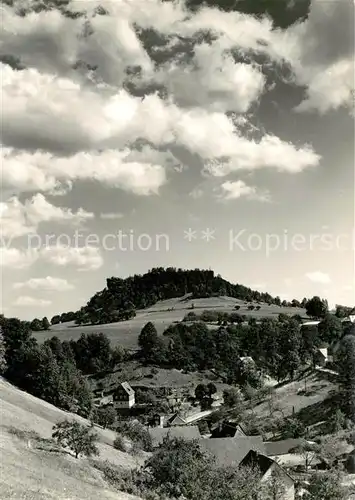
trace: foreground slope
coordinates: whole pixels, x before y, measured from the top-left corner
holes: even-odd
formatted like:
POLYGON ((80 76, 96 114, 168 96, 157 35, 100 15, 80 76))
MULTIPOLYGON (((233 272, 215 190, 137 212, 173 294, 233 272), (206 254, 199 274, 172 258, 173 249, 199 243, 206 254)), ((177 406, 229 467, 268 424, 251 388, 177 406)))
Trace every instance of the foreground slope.
MULTIPOLYGON (((135 500, 133 496, 111 490, 98 471, 90 465, 90 461, 84 458, 76 459, 67 453, 60 453, 53 451, 49 451, 49 447, 39 448, 37 444, 36 433, 43 438, 51 438, 52 425, 65 418, 75 418, 83 423, 87 423, 84 419, 59 409, 16 388, 0 377, 0 483, 1 499, 53 500, 135 500)), ((98 445, 100 452, 99 460, 108 460, 113 464, 127 468, 132 468, 139 464, 142 459, 135 460, 129 455, 116 450, 111 446, 115 436, 113 432, 108 430, 96 429, 100 441, 98 445)))

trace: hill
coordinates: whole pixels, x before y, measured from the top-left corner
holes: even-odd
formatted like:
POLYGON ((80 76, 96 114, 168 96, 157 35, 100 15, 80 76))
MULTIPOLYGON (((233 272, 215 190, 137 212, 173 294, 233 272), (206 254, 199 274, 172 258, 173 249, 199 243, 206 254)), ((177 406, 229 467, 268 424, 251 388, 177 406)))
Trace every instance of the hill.
MULTIPOLYGON (((1 499, 6 500, 14 499, 39 500, 95 500, 99 498, 105 500, 133 500, 137 498, 111 490, 99 472, 91 466, 90 461, 82 458, 78 460, 66 453, 50 452, 45 440, 51 437, 52 425, 65 418, 74 419, 87 424, 86 420, 76 415, 62 411, 50 404, 16 388, 0 377, 0 452, 1 456, 0 465, 0 481, 1 499)), ((129 455, 116 450, 112 446, 115 435, 111 430, 96 429, 100 441, 98 445, 100 452, 99 460, 107 460, 113 464, 127 468, 132 468, 141 463, 139 459, 135 460, 129 455)))
POLYGON ((258 318, 265 317, 276 317, 281 313, 291 315, 298 314, 305 318, 305 310, 301 308, 262 303, 260 310, 248 310, 248 306, 244 300, 226 296, 209 297, 195 299, 190 293, 181 297, 162 300, 149 307, 136 311, 135 317, 125 321, 96 325, 76 325, 74 321, 52 325, 50 330, 33 332, 33 336, 41 343, 53 336, 57 336, 62 340, 77 340, 82 333, 103 332, 110 340, 113 346, 119 344, 128 349, 136 349, 138 336, 144 325, 149 321, 153 322, 159 334, 162 334, 169 325, 182 320, 187 313, 192 310, 192 305, 197 313, 206 310, 217 310, 223 312, 233 312, 236 305, 241 306, 237 313, 258 318))
MULTIPOLYGON (((182 298, 190 293, 192 299, 201 299, 215 297, 226 296, 244 301, 269 304, 301 307, 301 303, 294 299, 292 303, 282 302, 280 297, 273 297, 268 293, 256 291, 240 284, 232 284, 219 275, 215 275, 212 270, 187 270, 171 268, 155 268, 142 275, 135 275, 124 279, 116 277, 108 278, 104 289, 94 294, 85 306, 76 312, 63 313, 52 318, 51 323, 56 324, 66 321, 74 320, 76 324, 100 324, 113 323, 130 319, 136 315, 136 310, 146 309, 154 305, 158 302, 176 298, 182 298)), ((37 319, 32 322, 37 327, 32 330, 41 330, 37 319)))

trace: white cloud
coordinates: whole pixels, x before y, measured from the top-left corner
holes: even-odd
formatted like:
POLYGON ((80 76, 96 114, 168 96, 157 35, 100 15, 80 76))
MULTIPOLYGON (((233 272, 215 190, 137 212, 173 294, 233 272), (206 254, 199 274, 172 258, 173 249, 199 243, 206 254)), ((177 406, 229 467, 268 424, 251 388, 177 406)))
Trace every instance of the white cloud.
POLYGON ((238 199, 244 197, 248 199, 262 201, 270 201, 270 195, 266 192, 259 192, 256 187, 252 186, 248 186, 244 181, 239 180, 237 181, 228 181, 224 183, 220 186, 221 192, 220 196, 224 199, 229 200, 233 200, 238 199))
POLYGON ((49 191, 59 186, 61 182, 80 180, 89 180, 101 182, 108 186, 121 188, 139 195, 146 195, 158 192, 159 188, 166 182, 166 174, 164 168, 160 165, 154 165, 147 163, 125 162, 130 153, 129 150, 121 151, 107 150, 101 153, 78 153, 69 157, 56 157, 50 154, 38 151, 35 153, 17 152, 5 147, 2 151, 3 179, 4 185, 18 191, 31 191, 36 190, 49 191))
POLYGON ((47 246, 41 250, 41 257, 46 261, 61 267, 73 266, 77 267, 79 271, 87 271, 99 269, 103 264, 103 260, 99 248, 91 246, 79 247, 69 247, 62 245, 58 245, 54 246, 47 246))
POLYGON ((57 278, 49 276, 44 277, 46 278, 32 278, 25 282, 18 282, 14 283, 13 288, 18 289, 28 288, 33 290, 56 291, 68 291, 74 289, 75 287, 65 279, 57 278))
POLYGON ((1 267, 6 268, 22 269, 30 266, 38 261, 42 263, 44 262, 52 264, 59 267, 66 267, 70 266, 78 269, 78 271, 84 271, 97 270, 102 266, 104 261, 99 248, 91 246, 77 247, 71 247, 57 244, 59 245, 45 246, 39 250, 31 249, 25 250, 13 248, 0 247, 0 263, 1 267))
POLYGON ((310 272, 305 275, 309 280, 315 283, 326 284, 331 283, 332 280, 328 274, 320 271, 313 271, 315 272, 310 272))
POLYGON ((345 106, 353 110, 354 74, 355 70, 354 57, 354 2, 345 0, 334 1, 312 0, 309 16, 307 21, 290 29, 298 49, 297 55, 291 59, 297 83, 306 86, 306 97, 295 110, 299 111, 308 111, 317 110, 322 113, 345 106))
POLYGON ((101 219, 105 219, 110 220, 120 219, 124 217, 125 216, 121 213, 101 213, 100 216, 101 219))
POLYGON ((34 298, 30 296, 19 296, 13 303, 13 305, 18 306, 23 306, 27 307, 27 306, 31 307, 32 306, 41 307, 45 307, 51 305, 52 302, 50 300, 34 298))
POLYGON ((231 54, 226 53, 218 41, 211 44, 204 43, 197 45, 189 65, 180 65, 173 62, 165 64, 157 73, 154 79, 167 87, 168 91, 174 95, 178 102, 185 106, 200 106, 215 111, 227 111, 246 112, 254 102, 258 100, 264 88, 265 78, 260 69, 250 64, 235 62, 231 54))
POLYGON ((75 213, 70 208, 65 208, 57 207, 48 202, 42 194, 37 194, 30 199, 25 201, 25 203, 21 203, 17 197, 12 197, 6 202, 0 202, 0 220, 1 234, 5 237, 13 238, 26 234, 36 232, 39 224, 43 222, 68 222, 72 224, 79 224, 94 217, 94 214, 86 211, 81 208, 75 213))
POLYGON ((6 268, 13 268, 22 269, 31 266, 38 258, 38 252, 30 250, 23 250, 15 248, 0 247, 0 266, 6 268))

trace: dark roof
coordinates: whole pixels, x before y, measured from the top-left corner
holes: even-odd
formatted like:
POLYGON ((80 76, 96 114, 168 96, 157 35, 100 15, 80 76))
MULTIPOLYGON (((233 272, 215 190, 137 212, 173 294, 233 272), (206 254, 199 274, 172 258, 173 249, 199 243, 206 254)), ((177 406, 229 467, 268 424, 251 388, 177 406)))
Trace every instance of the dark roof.
POLYGON ((271 459, 268 457, 253 450, 251 450, 244 458, 241 463, 240 465, 243 466, 251 466, 256 467, 261 470, 260 471, 263 477, 266 473, 275 462, 271 459))
POLYGON ((224 422, 222 423, 217 425, 212 431, 212 438, 233 437, 243 437, 247 436, 246 432, 240 424, 236 424, 232 422, 224 422))
POLYGON ((294 480, 290 474, 274 460, 268 457, 253 450, 251 450, 239 465, 244 466, 250 466, 259 468, 262 476, 264 476, 269 469, 270 469, 272 465, 276 464, 277 468, 289 477, 293 482, 294 480))
POLYGON ((218 466, 237 466, 252 449, 261 453, 265 453, 265 450, 261 436, 253 436, 251 437, 220 438, 201 439, 200 443, 200 448, 204 451, 208 452, 214 456, 218 466))
POLYGON ((288 454, 291 450, 304 443, 304 440, 300 438, 296 439, 289 439, 272 442, 264 442, 266 453, 269 456, 275 456, 288 454))
POLYGON ((197 426, 175 426, 177 427, 160 428, 158 427, 150 428, 148 432, 152 440, 153 446, 158 446, 163 440, 167 436, 174 438, 182 438, 188 440, 200 439, 201 437, 199 430, 197 426))

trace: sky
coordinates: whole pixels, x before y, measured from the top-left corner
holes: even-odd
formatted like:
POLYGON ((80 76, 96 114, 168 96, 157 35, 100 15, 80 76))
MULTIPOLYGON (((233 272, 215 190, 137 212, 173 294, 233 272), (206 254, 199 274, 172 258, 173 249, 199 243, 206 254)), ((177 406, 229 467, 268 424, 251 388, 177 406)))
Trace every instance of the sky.
POLYGON ((2 310, 5 315, 29 319, 80 309, 95 292, 104 288, 107 277, 140 274, 159 266, 212 269, 228 280, 289 299, 320 295, 333 304, 354 305, 354 4, 352 0, 311 0, 308 18, 281 30, 270 19, 205 7, 191 14, 182 2, 162 2, 158 0, 119 0, 113 1, 73 0, 67 8, 71 16, 57 9, 32 11, 36 2, 16 1, 0 7, 4 28, 0 36, 2 116, 1 131, 2 154, 1 241, 2 310))

